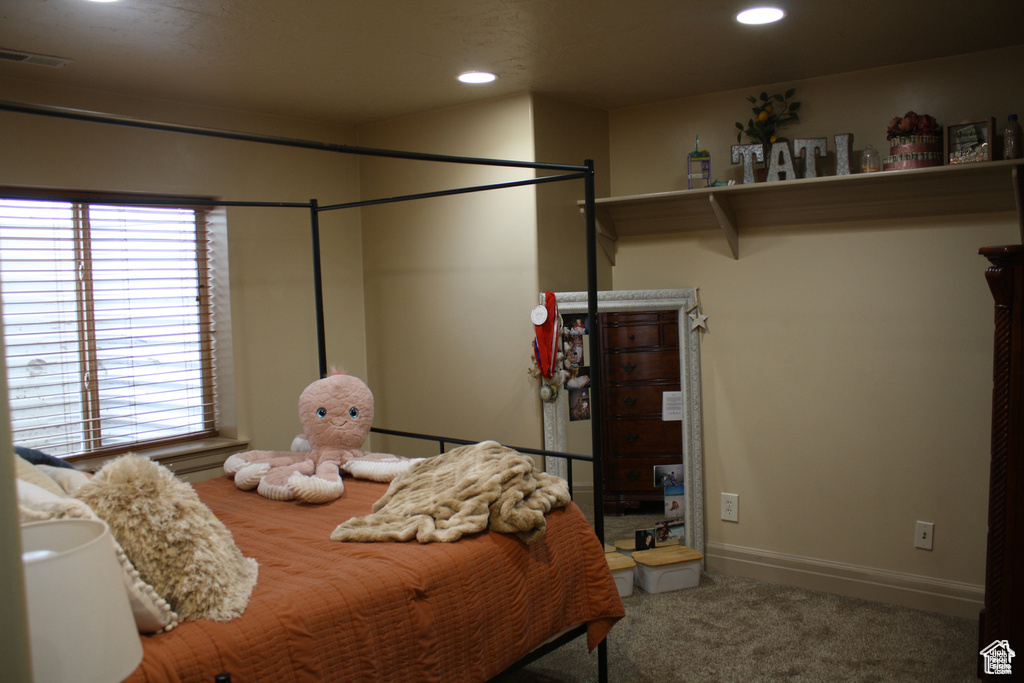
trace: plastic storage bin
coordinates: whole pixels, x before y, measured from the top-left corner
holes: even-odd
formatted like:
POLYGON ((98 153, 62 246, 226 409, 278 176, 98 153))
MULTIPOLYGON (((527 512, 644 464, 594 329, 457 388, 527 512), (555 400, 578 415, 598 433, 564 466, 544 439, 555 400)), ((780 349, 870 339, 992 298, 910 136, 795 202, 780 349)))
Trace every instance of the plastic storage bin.
POLYGON ((649 593, 659 593, 698 586, 700 579, 702 554, 694 549, 680 545, 633 552, 632 558, 635 562, 635 583, 649 593))
POLYGON ((632 594, 635 581, 634 570, 636 563, 629 556, 616 552, 606 554, 606 559, 621 598, 632 594))

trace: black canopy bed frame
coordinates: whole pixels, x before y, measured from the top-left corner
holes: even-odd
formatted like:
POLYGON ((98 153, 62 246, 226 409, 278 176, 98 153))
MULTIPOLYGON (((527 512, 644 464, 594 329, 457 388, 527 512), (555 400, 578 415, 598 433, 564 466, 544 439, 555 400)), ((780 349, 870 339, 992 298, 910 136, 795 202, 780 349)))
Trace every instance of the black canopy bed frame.
MULTIPOLYGON (((320 245, 319 215, 323 212, 525 186, 579 180, 584 182, 584 201, 586 248, 587 309, 590 320, 597 320, 598 309, 596 221, 594 163, 589 159, 578 165, 558 164, 414 152, 364 147, 162 122, 112 114, 77 109, 0 100, 0 111, 159 131, 227 139, 346 154, 432 162, 515 168, 558 173, 527 179, 342 203, 322 205, 315 199, 305 202, 286 202, 179 199, 118 199, 119 203, 144 203, 148 205, 271 208, 303 209, 309 212, 310 221, 319 377, 328 373, 326 348, 320 245)), ((596 367, 590 383, 591 401, 592 455, 510 446, 523 453, 592 462, 595 501, 594 530, 599 540, 604 543, 604 520, 599 503, 603 487, 601 411, 599 397, 602 381, 596 367)), ((586 633, 585 624, 549 643, 541 646, 513 665, 509 670, 521 668, 586 633)), ((394 436, 435 441, 443 454, 449 444, 468 444, 474 441, 373 427, 373 432, 394 436)), ((598 646, 598 681, 608 681, 607 642, 605 638, 598 646)), ((599 335, 592 333, 589 337, 589 353, 592 358, 599 358, 599 335)), ((40 196, 27 192, 4 192, 5 198, 36 199, 40 196)), ((572 491, 572 467, 567 467, 567 480, 572 491)), ((79 193, 71 201, 83 201, 83 195, 79 193)), ((49 192, 46 199, 62 199, 49 192)))

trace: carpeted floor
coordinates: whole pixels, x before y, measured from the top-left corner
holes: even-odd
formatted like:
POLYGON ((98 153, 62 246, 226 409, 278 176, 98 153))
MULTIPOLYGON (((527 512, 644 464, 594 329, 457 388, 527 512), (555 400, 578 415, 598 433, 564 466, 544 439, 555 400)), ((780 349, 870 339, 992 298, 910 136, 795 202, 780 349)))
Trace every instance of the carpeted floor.
MULTIPOLYGON (((637 589, 623 600, 627 615, 613 628, 609 640, 609 680, 618 683, 663 683, 707 681, 751 681, 966 682, 975 680, 977 621, 713 573, 705 573, 698 587, 653 595, 637 589)), ((597 653, 588 653, 581 638, 525 668, 498 678, 501 683, 564 683, 597 680, 597 653)), ((615 522, 609 522, 609 540, 615 540, 615 522)))

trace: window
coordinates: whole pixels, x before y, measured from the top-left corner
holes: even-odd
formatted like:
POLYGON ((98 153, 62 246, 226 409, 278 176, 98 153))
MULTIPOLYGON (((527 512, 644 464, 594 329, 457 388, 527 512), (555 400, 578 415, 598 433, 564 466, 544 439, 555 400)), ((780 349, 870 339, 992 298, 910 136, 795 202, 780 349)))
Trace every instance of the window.
POLYGON ((125 452, 144 445, 216 435, 210 290, 207 269, 206 211, 195 207, 148 205, 138 198, 110 198, 110 202, 76 201, 74 197, 27 199, 4 198, 0 192, 0 268, 9 398, 14 443, 62 457, 125 452))

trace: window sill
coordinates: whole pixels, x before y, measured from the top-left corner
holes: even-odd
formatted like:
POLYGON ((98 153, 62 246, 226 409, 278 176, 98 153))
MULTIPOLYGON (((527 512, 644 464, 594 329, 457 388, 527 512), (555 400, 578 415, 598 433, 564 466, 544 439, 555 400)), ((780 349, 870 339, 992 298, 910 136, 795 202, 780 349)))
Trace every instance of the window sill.
MULTIPOLYGON (((165 466, 181 479, 192 482, 205 480, 223 473, 222 466, 224 462, 231 454, 243 451, 248 449, 248 441, 218 437, 210 438, 137 450, 136 454, 156 461, 165 466)), ((93 473, 115 457, 109 456, 79 459, 74 462, 76 468, 93 473)))

